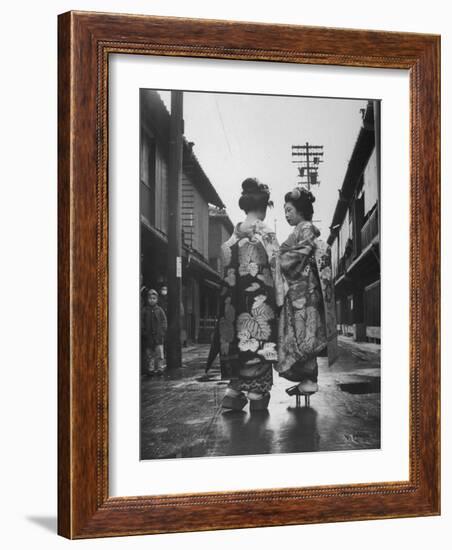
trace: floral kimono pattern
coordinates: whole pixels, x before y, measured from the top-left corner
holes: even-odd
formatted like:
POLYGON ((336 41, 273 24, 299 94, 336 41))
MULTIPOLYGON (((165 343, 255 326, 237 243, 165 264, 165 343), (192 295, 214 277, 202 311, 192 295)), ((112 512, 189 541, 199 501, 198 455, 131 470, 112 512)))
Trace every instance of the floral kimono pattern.
POLYGON ((317 370, 316 356, 327 353, 331 365, 337 357, 337 345, 334 291, 332 280, 331 259, 329 246, 319 239, 320 232, 311 222, 305 221, 299 224, 285 242, 280 247, 280 267, 287 286, 279 322, 279 359, 276 369, 283 376, 292 380, 297 380, 296 370, 301 372, 305 369, 317 370))
POLYGON ((229 240, 222 245, 222 252, 224 268, 224 289, 222 294, 219 324, 220 361, 223 373, 231 380, 230 387, 240 391, 268 392, 272 385, 272 364, 277 361, 277 329, 276 308, 277 304, 282 305, 283 297, 280 290, 282 280, 277 264, 278 245, 275 233, 262 222, 256 221, 245 234, 238 225, 229 240))

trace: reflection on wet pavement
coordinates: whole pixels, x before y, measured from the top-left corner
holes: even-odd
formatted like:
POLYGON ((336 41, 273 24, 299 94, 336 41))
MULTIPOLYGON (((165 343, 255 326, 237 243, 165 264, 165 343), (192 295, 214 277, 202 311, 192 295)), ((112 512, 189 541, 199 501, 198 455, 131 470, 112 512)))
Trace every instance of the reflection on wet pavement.
POLYGON ((270 415, 268 411, 261 411, 251 414, 244 411, 227 411, 219 415, 215 429, 211 436, 211 451, 209 451, 209 456, 227 455, 225 456, 240 455, 259 454, 272 452, 273 431, 269 427, 269 419, 270 415), (221 452, 215 452, 216 449, 221 450, 221 452))
POLYGON ((288 415, 288 420, 282 427, 282 431, 280 435, 280 443, 278 452, 285 453, 315 451, 319 450, 319 444, 320 438, 317 427, 317 413, 315 409, 306 407, 291 407, 287 409, 288 415))
POLYGON ((218 419, 216 428, 211 437, 209 456, 223 455, 227 456, 310 451, 318 450, 319 436, 316 426, 317 411, 310 408, 294 408, 288 407, 280 419, 274 411, 262 411, 250 414, 244 411, 223 413, 218 419))
POLYGON ((187 359, 182 368, 165 372, 164 376, 150 378, 143 376, 141 382, 141 459, 187 457, 248 455, 380 448, 380 379, 379 358, 366 361, 342 348, 340 361, 331 369, 322 358, 319 362, 319 392, 311 396, 311 407, 295 407, 295 399, 284 392, 290 383, 275 375, 268 411, 250 412, 247 404, 242 411, 224 411, 220 406, 228 381, 221 381, 218 364, 205 375, 204 366, 208 348, 198 346, 187 359))

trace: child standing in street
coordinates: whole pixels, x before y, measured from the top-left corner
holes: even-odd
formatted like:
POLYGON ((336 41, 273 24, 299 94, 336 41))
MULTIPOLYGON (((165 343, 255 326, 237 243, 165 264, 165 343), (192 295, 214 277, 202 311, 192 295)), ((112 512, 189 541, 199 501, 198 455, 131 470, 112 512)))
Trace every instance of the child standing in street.
POLYGON ((158 304, 158 300, 159 296, 157 290, 151 289, 147 295, 147 302, 144 306, 143 311, 143 335, 147 372, 148 375, 159 374, 163 374, 164 344, 167 328, 167 319, 164 311, 158 304))

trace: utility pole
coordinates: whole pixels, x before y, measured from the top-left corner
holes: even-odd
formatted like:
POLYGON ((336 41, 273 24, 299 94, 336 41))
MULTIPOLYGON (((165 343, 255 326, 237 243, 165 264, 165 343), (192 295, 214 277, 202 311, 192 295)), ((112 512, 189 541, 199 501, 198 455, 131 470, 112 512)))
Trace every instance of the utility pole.
POLYGON ((318 172, 319 164, 323 163, 323 146, 313 145, 306 141, 305 145, 292 145, 292 157, 300 157, 292 162, 298 164, 298 170, 300 179, 299 183, 306 186, 309 191, 312 185, 320 185, 320 182, 318 178, 318 172))
POLYGON ((171 91, 170 141, 169 146, 168 192, 168 322, 167 339, 168 343, 167 350, 167 368, 172 369, 180 367, 182 362, 181 343, 181 310, 182 288, 182 243, 181 220, 181 189, 182 159, 183 151, 182 147, 183 123, 183 91, 171 91))

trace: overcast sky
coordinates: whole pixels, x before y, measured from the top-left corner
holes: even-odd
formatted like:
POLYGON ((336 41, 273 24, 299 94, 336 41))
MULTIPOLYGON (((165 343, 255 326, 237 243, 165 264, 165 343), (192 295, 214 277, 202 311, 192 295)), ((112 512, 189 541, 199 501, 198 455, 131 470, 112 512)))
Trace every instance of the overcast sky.
MULTIPOLYGON (((347 166, 356 141, 361 123, 360 109, 365 108, 367 102, 362 100, 273 96, 194 92, 184 92, 184 103, 185 138, 195 143, 194 151, 201 165, 225 204, 229 215, 234 224, 243 219, 243 213, 238 207, 242 181, 248 177, 255 177, 269 185, 275 206, 267 212, 266 223, 274 227, 276 222, 277 235, 280 243, 286 238, 291 230, 284 217, 284 194, 295 186, 297 181, 297 165, 292 163, 291 145, 303 145, 307 142, 324 147, 324 163, 319 166, 320 185, 310 188, 317 199, 314 205, 314 220, 325 240, 329 234, 329 228, 347 166)), ((170 92, 159 92, 165 103, 170 111, 170 92)))

